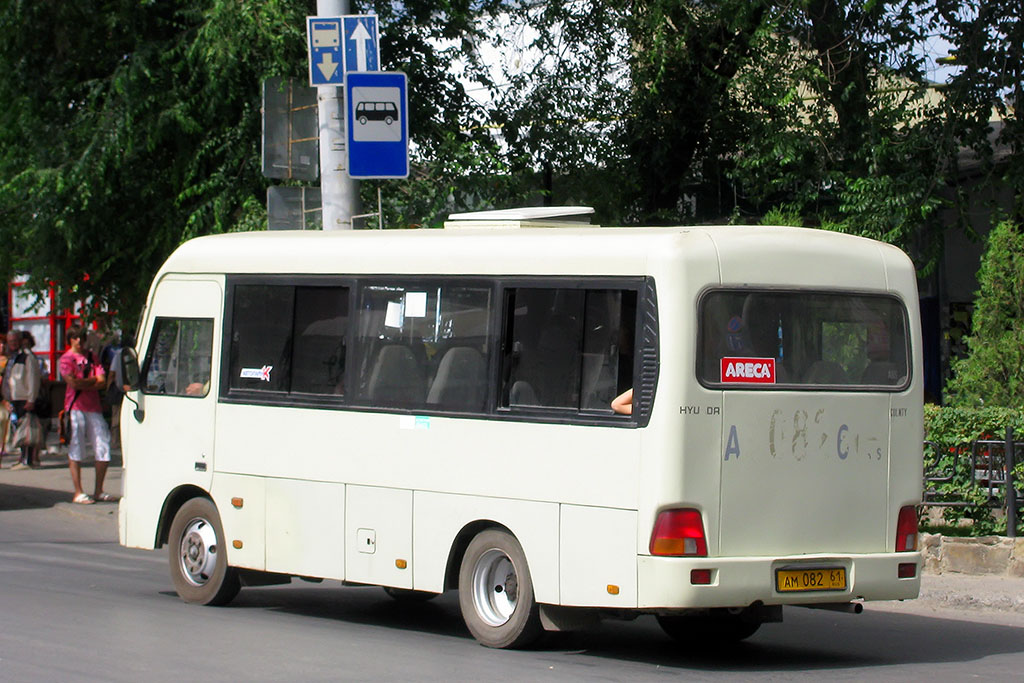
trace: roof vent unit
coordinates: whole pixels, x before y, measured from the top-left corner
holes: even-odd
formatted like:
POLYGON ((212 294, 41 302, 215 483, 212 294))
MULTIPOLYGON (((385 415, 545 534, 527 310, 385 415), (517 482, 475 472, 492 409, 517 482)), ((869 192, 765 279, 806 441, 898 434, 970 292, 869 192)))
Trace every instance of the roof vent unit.
POLYGON ((585 226, 600 227, 591 225, 590 218, 594 211, 593 207, 575 206, 565 206, 561 207, 530 207, 451 214, 444 224, 445 229, 478 228, 499 229, 522 228, 581 227, 585 226))

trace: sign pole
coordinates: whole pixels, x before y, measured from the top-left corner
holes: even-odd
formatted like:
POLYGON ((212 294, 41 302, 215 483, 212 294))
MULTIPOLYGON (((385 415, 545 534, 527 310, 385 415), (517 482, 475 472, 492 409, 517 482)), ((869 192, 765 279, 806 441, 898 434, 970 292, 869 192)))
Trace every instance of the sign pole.
MULTIPOLYGON (((353 229, 353 216, 360 213, 359 182, 348 177, 346 144, 344 88, 330 85, 318 87, 318 108, 323 230, 353 229)), ((349 0, 317 0, 317 15, 341 17, 349 12, 349 0)))

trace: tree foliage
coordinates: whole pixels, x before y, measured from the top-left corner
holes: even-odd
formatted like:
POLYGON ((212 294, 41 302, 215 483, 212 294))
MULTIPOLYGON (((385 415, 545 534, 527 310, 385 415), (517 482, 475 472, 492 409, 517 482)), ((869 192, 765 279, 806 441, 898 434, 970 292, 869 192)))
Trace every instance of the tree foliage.
POLYGON ((988 236, 988 245, 978 275, 980 286, 972 318, 972 333, 967 339, 969 355, 954 364, 954 375, 947 389, 951 404, 966 406, 994 406, 1017 408, 1024 404, 1024 234, 1018 225, 1007 221, 999 224, 988 236))
MULTIPOLYGON (((451 211, 540 202, 593 204, 602 223, 679 223, 710 220, 757 221, 765 215, 885 239, 913 252, 922 266, 935 262, 938 210, 955 184, 957 152, 966 143, 985 161, 991 182, 1010 181, 1019 209, 1024 166, 994 154, 988 116, 994 106, 1006 122, 1002 140, 1018 160, 1023 135, 1011 101, 1020 94, 1023 35, 1018 11, 1009 0, 992 0, 980 6, 943 0, 801 0, 781 4, 757 0, 544 1, 538 0, 365 0, 351 2, 351 12, 375 12, 380 19, 382 68, 408 73, 413 166, 407 181, 363 182, 364 203, 373 205, 382 187, 388 225, 437 225, 451 211), (938 32, 955 46, 965 65, 939 98, 927 82, 922 42, 938 32)), ((76 2, 0 0, 0 94, 8 105, 0 113, 0 273, 29 272, 36 287, 53 280, 134 317, 158 264, 183 240, 196 235, 264 227, 266 179, 260 176, 260 84, 267 76, 305 74, 305 16, 315 11, 313 0, 83 0, 76 2)))

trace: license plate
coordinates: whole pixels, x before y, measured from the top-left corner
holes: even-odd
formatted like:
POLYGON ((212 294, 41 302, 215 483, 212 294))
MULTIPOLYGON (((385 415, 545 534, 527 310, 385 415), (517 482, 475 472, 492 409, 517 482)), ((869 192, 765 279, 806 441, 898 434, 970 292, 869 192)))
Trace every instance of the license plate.
POLYGON ((841 591, 847 589, 846 572, 845 568, 839 567, 828 567, 824 568, 798 569, 781 569, 776 571, 776 591, 781 592, 828 591, 841 591))

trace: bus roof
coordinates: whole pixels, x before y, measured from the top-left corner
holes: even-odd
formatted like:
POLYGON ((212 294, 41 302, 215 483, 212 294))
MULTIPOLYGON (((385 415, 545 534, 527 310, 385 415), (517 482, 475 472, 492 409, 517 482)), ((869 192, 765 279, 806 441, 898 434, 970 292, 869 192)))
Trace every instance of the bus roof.
POLYGON ((914 268, 899 249, 873 240, 823 230, 768 226, 691 226, 640 228, 590 227, 516 229, 461 228, 457 230, 260 231, 200 237, 182 244, 167 260, 160 273, 403 274, 552 275, 645 275, 660 267, 673 268, 691 260, 718 261, 722 282, 755 282, 850 286, 860 283, 874 290, 887 281, 886 268, 914 268))

